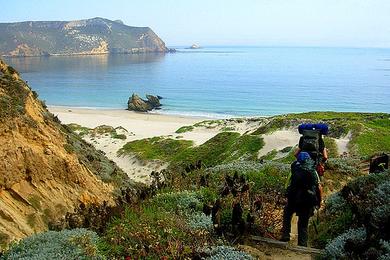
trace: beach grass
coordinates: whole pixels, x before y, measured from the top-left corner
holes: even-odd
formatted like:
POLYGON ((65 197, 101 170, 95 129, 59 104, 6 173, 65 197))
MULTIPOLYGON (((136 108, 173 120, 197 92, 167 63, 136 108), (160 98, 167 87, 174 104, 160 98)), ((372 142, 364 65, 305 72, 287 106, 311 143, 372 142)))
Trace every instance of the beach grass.
POLYGON ((183 151, 187 149, 193 145, 193 141, 184 140, 180 140, 168 138, 160 137, 155 137, 129 142, 122 147, 117 154, 121 156, 127 154, 135 154, 139 159, 144 160, 157 160, 170 161, 176 156, 183 151))
POLYGON ((192 131, 193 129, 194 131, 194 126, 185 126, 181 127, 174 132, 177 133, 178 133, 178 134, 192 131))
POLYGON ((200 146, 193 146, 193 141, 184 140, 180 140, 161 137, 156 137, 133 141, 126 144, 119 150, 118 155, 128 154, 129 155, 134 154, 143 160, 161 160, 178 164, 193 163, 199 160, 208 165, 215 165, 219 163, 237 160, 244 157, 250 160, 255 160, 257 157, 257 152, 263 147, 264 143, 262 138, 258 136, 248 135, 241 135, 235 132, 221 132, 200 146))

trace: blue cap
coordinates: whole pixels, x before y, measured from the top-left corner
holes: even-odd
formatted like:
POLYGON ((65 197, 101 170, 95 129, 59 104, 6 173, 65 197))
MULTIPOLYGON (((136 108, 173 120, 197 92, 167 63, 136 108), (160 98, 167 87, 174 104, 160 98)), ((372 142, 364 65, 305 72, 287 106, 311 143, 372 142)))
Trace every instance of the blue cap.
POLYGON ((298 162, 303 162, 309 159, 310 159, 310 155, 306 152, 301 152, 299 153, 297 158, 298 162))

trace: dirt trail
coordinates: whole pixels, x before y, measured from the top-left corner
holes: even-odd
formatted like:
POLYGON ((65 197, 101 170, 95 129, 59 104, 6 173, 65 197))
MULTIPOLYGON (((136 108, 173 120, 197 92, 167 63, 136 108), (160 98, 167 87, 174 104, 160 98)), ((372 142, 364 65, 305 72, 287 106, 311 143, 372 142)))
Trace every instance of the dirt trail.
POLYGON ((250 245, 242 245, 237 248, 252 255, 255 259, 274 260, 281 260, 285 259, 298 260, 304 260, 315 259, 310 253, 305 253, 297 252, 287 249, 285 249, 273 246, 266 243, 258 243, 250 245))

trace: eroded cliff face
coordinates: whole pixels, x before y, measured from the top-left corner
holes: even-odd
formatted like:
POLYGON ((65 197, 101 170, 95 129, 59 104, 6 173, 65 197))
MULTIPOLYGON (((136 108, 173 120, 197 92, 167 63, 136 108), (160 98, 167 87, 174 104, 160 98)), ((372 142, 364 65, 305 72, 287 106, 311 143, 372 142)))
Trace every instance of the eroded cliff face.
POLYGON ((56 55, 72 55, 95 54, 120 53, 135 53, 164 52, 168 51, 163 41, 148 27, 133 27, 125 25, 121 22, 117 21, 113 21, 101 18, 93 18, 91 19, 72 21, 54 21, 7 23, 0 23, 0 55, 7 56, 33 56, 56 55))
POLYGON ((81 202, 88 203, 101 203, 105 201, 113 204, 114 179, 125 178, 123 172, 94 148, 79 140, 64 128, 53 115, 46 110, 42 102, 37 99, 36 95, 19 76, 17 72, 0 60, 0 245, 36 232, 46 230, 50 221, 60 218, 65 212, 70 211, 81 202))

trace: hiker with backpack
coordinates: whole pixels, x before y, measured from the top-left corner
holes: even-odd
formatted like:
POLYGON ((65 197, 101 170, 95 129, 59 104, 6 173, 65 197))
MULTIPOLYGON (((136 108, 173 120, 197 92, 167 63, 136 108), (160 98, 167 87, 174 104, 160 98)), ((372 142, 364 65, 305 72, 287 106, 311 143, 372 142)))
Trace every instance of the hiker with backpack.
POLYGON ((297 160, 291 164, 291 174, 288 179, 287 196, 287 204, 284 209, 282 235, 281 241, 286 242, 290 240, 291 224, 292 217, 295 212, 298 217, 298 246, 307 246, 308 234, 308 227, 309 219, 314 213, 314 209, 320 206, 321 201, 320 180, 315 168, 315 162, 307 152, 300 152, 297 157, 297 160))
POLYGON ((322 136, 328 134, 328 126, 325 124, 301 124, 298 128, 299 133, 303 135, 300 138, 297 150, 295 152, 295 157, 297 157, 301 151, 307 152, 315 163, 315 167, 319 176, 322 177, 324 173, 324 164, 328 158, 327 150, 322 136))

